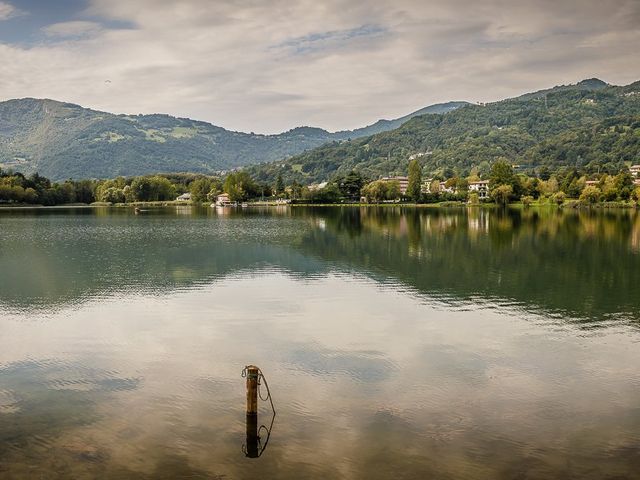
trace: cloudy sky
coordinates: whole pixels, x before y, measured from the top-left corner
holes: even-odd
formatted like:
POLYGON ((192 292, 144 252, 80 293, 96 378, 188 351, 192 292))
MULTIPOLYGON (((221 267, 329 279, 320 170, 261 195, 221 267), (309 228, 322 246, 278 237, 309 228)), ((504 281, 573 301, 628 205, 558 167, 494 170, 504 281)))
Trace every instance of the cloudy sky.
POLYGON ((452 100, 489 101, 595 76, 610 83, 625 84, 640 79, 640 0, 221 0, 0 0, 0 100, 28 96, 58 99, 117 113, 165 113, 205 120, 229 129, 270 133, 282 131, 302 124, 334 130, 363 126, 381 118, 394 118, 430 104, 452 100))

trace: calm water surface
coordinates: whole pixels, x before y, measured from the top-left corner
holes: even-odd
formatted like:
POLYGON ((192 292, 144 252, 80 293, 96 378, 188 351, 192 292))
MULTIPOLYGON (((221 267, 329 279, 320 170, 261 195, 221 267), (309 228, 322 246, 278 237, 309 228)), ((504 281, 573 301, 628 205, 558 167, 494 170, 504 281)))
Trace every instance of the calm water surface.
MULTIPOLYGON (((150 210, 139 215, 124 209, 0 210, 0 479, 178 478, 247 479, 265 478, 612 479, 640 478, 640 217, 635 212, 465 211, 337 208, 218 211, 182 207, 150 210), (277 412, 267 447, 259 458, 245 457, 245 390, 242 367, 255 362, 266 374, 277 412)), ((262 401, 258 424, 271 425, 270 405, 262 401)))

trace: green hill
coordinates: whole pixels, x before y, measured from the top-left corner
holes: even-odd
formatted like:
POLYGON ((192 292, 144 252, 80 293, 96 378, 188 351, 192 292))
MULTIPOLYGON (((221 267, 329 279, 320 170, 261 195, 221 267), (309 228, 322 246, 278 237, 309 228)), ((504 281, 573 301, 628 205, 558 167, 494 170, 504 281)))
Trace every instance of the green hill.
POLYGON ((386 120, 382 119, 371 125, 350 131, 345 131, 337 132, 336 135, 344 139, 363 137, 395 129, 399 127, 411 119, 418 116, 428 114, 442 114, 447 113, 464 106, 471 105, 467 102, 453 101, 451 102, 437 104, 426 107, 394 120, 386 120))
MULTIPOLYGON (((70 178, 110 178, 122 175, 140 175, 159 172, 189 172, 210 173, 262 162, 283 159, 331 141, 357 137, 395 128, 423 111, 392 121, 384 120, 360 130, 331 133, 319 128, 299 127, 278 135, 261 135, 229 131, 208 123, 163 115, 119 115, 87 109, 77 105, 55 101, 26 98, 0 102, 0 168, 11 169, 25 173, 37 172, 55 180, 70 178)), ((461 101, 424 108, 433 113, 448 111, 463 105, 461 101)))
POLYGON ((529 171, 545 166, 552 168, 574 166, 587 171, 618 171, 630 162, 640 163, 640 81, 624 87, 610 86, 597 79, 589 79, 574 85, 559 87, 485 105, 468 105, 442 115, 424 115, 413 118, 394 130, 350 141, 334 142, 293 157, 284 162, 264 164, 249 168, 249 172, 260 180, 272 180, 281 174, 288 184, 295 180, 304 184, 329 179, 335 175, 355 170, 370 178, 386 175, 406 174, 409 158, 419 158, 426 175, 440 174, 446 176, 455 173, 466 176, 474 168, 481 173, 488 173, 492 161, 503 157, 529 171))

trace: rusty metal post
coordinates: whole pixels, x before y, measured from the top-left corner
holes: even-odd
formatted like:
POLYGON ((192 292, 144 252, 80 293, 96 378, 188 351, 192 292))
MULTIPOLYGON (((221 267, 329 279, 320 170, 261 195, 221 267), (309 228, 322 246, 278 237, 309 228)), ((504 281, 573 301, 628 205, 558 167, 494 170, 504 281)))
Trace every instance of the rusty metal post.
POLYGON ((257 415, 258 411, 258 390, 259 368, 253 365, 246 366, 246 383, 247 393, 246 412, 247 416, 252 415, 257 415))

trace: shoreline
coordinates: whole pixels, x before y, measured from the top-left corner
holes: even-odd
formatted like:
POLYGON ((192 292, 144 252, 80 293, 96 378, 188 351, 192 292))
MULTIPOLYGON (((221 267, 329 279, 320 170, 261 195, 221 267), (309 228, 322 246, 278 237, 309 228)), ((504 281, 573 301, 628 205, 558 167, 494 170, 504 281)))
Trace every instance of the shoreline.
MULTIPOLYGON (((286 204, 266 203, 250 203, 245 207, 212 207, 207 203, 198 204, 183 202, 160 201, 156 202, 139 202, 123 204, 65 204, 48 206, 23 204, 19 205, 0 205, 0 210, 8 211, 13 210, 68 209, 86 209, 115 208, 120 209, 144 207, 177 207, 214 208, 231 208, 235 209, 252 208, 275 208, 290 207, 297 208, 322 207, 377 208, 398 208, 435 209, 459 209, 463 208, 470 209, 494 209, 503 207, 494 203, 469 204, 460 202, 418 203, 293 203, 286 204)), ((595 210, 636 209, 640 208, 640 204, 616 202, 603 202, 595 204, 585 205, 575 201, 568 201, 560 205, 552 203, 533 203, 526 205, 520 202, 507 204, 504 207, 522 209, 534 208, 538 209, 545 208, 580 210, 595 210)))

